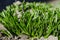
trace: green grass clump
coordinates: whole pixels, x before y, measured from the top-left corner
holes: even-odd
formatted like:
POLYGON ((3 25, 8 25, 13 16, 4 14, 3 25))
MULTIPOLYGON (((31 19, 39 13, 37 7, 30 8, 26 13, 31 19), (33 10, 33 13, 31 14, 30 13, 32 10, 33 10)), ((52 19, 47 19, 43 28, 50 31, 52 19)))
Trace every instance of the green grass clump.
POLYGON ((11 37, 12 36, 9 32, 9 31, 4 30, 0 30, 2 37, 4 36, 11 37))
POLYGON ((15 35, 25 34, 30 36, 31 37, 42 37, 40 36, 48 37, 50 35, 58 36, 58 30, 60 30, 60 9, 59 8, 55 8, 49 4, 43 3, 37 3, 33 2, 35 3, 26 3, 18 5, 12 5, 7 7, 5 11, 4 9, 0 14, 0 23, 2 23, 7 30, 12 34, 15 35))

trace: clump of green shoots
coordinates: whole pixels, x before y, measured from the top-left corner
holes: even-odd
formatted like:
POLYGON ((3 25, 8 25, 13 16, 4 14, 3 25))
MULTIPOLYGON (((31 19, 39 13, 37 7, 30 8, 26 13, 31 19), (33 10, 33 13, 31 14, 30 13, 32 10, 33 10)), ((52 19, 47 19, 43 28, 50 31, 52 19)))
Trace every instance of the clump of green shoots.
POLYGON ((39 37, 40 38, 41 36, 48 37, 50 35, 58 36, 58 30, 60 30, 60 9, 59 8, 53 8, 53 6, 50 5, 50 4, 46 4, 46 3, 36 3, 34 2, 34 3, 26 3, 24 4, 24 9, 22 10, 22 4, 18 5, 17 7, 16 5, 11 5, 11 6, 9 6, 6 8, 6 10, 4 10, 0 13, 0 21, 9 32, 14 35, 26 34, 26 35, 29 35, 30 37, 39 37), (23 10, 25 11, 23 12, 23 10), (18 17, 18 16, 20 16, 18 17), (20 15, 19 14, 20 14, 20 15))

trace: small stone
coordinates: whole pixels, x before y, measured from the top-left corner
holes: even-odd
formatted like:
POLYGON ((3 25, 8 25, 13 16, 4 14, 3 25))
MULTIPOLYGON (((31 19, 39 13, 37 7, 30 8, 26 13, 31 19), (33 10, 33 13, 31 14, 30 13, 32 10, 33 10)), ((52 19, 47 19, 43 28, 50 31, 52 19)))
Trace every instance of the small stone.
POLYGON ((20 39, 27 39, 29 37, 26 35, 22 35, 18 36, 22 38, 20 39))
POLYGON ((15 36, 15 39, 19 38, 15 36))
POLYGON ((0 23, 0 30, 7 30, 4 26, 0 23))
POLYGON ((54 40, 58 40, 58 37, 55 37, 54 40))
POLYGON ((2 40, 5 40, 5 37, 2 37, 2 40))
POLYGON ((50 35, 47 40, 54 40, 54 36, 50 35))
POLYGON ((38 40, 46 40, 44 39, 46 38, 42 37, 38 40))

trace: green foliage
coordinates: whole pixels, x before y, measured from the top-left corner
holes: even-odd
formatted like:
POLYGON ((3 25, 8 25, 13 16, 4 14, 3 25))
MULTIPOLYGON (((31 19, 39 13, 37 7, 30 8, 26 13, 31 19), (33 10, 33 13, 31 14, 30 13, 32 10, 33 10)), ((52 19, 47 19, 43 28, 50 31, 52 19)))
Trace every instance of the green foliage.
POLYGON ((7 36, 8 37, 12 36, 8 31, 4 30, 0 30, 1 33, 2 31, 2 36, 7 36))
POLYGON ((50 35, 58 36, 58 30, 60 30, 60 9, 59 8, 55 8, 49 4, 43 3, 37 3, 33 2, 35 3, 25 3, 24 6, 22 4, 18 5, 12 5, 7 7, 5 11, 4 9, 0 14, 0 22, 6 27, 4 28, 8 28, 7 29, 11 34, 16 35, 24 34, 28 35, 32 37, 42 37, 40 36, 48 37, 50 35), (19 17, 18 18, 18 16, 19 16, 19 17))

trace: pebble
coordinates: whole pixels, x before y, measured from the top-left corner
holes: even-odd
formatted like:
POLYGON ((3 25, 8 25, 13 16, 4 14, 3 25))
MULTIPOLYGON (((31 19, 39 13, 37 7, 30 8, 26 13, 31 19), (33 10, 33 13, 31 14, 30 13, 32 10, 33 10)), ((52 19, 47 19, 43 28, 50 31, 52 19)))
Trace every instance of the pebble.
POLYGON ((56 38, 55 36, 54 40, 58 40, 57 36, 56 38))
POLYGON ((54 37, 52 35, 48 37, 48 40, 54 40, 54 37))
POLYGON ((46 40, 44 39, 46 38, 42 37, 38 40, 46 40))
POLYGON ((0 23, 0 30, 7 30, 4 26, 0 23))

